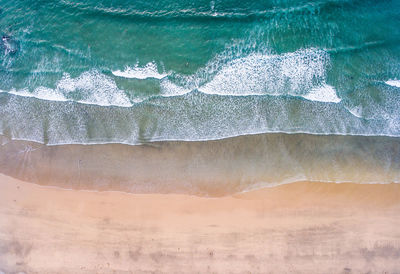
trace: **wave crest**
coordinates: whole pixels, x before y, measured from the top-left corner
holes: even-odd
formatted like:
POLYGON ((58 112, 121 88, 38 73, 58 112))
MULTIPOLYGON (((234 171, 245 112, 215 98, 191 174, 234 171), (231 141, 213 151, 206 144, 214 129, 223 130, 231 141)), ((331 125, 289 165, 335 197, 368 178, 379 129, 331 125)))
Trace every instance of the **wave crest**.
POLYGON ((41 86, 36 88, 32 91, 30 91, 26 88, 21 90, 12 89, 9 93, 20 96, 37 98, 42 100, 59 101, 74 101, 86 104, 93 104, 101 106, 112 106, 110 105, 125 107, 129 107, 133 105, 123 90, 118 88, 114 80, 109 77, 94 70, 82 73, 78 78, 72 78, 68 73, 64 73, 63 77, 56 83, 56 87, 54 89, 41 86))
POLYGON ((146 64, 146 66, 142 67, 141 67, 137 64, 133 67, 126 67, 124 71, 118 70, 112 71, 112 74, 116 76, 127 78, 144 79, 150 78, 161 79, 167 76, 169 74, 165 73, 159 73, 158 70, 157 65, 153 62, 146 64))
POLYGON ((328 53, 322 50, 311 48, 290 53, 280 54, 271 54, 267 52, 253 52, 244 57, 227 59, 224 55, 218 56, 205 67, 193 75, 188 76, 178 75, 174 77, 179 80, 174 83, 163 84, 169 88, 163 91, 163 95, 183 94, 184 91, 188 92, 197 88, 201 93, 234 96, 263 95, 279 95, 300 96, 308 100, 316 101, 337 103, 341 101, 334 88, 326 83, 326 70, 329 65, 330 59, 328 53))
POLYGON ((395 87, 399 87, 400 89, 400 80, 389 80, 385 82, 385 84, 395 87))

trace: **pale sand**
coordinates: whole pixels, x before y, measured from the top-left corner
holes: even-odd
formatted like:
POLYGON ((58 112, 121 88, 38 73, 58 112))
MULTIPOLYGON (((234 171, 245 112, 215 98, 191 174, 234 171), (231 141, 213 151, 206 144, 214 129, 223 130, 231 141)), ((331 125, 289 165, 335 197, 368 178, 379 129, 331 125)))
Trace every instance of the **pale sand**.
POLYGON ((203 273, 209 272, 226 273, 337 273, 400 273, 400 185, 368 185, 313 183, 296 183, 224 198, 205 198, 181 195, 129 194, 114 192, 92 192, 42 187, 0 175, 0 272, 10 273, 21 271, 29 273, 114 273, 168 272, 203 273))

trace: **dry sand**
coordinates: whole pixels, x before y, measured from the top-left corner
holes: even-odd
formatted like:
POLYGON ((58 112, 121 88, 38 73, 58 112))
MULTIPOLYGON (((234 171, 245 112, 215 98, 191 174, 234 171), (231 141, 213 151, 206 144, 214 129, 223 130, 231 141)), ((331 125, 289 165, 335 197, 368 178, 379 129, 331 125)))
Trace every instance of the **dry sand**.
POLYGON ((400 273, 400 185, 369 185, 314 183, 307 182, 295 183, 223 198, 205 198, 185 195, 131 194, 116 192, 95 192, 59 189, 39 186, 0 175, 0 273, 10 273, 22 271, 28 273, 140 273, 155 272, 178 273, 352 273, 400 273))

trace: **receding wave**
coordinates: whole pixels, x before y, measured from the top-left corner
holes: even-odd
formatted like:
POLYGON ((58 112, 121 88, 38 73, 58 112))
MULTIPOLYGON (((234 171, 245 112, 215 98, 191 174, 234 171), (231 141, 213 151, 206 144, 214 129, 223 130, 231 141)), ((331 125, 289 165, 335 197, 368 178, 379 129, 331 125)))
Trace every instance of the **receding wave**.
POLYGON ((79 104, 69 101, 65 102, 42 100, 5 93, 0 93, 0 114, 2 118, 0 125, 0 133, 15 139, 30 140, 51 145, 68 144, 122 143, 134 145, 149 142, 168 140, 181 140, 192 141, 220 139, 235 136, 270 132, 303 133, 331 135, 400 136, 400 121, 397 116, 383 116, 372 119, 362 119, 352 114, 341 104, 304 100, 299 100, 294 97, 276 96, 225 96, 204 94, 196 91, 179 96, 167 97, 155 97, 131 107, 120 107, 79 104))
POLYGON ((21 141, 12 141, 0 134, 0 172, 15 177, 40 184, 82 189, 103 190, 115 190, 139 193, 184 193, 209 196, 222 196, 254 189, 301 181, 369 183, 400 183, 400 138, 348 136, 318 136, 302 134, 264 134, 260 135, 243 136, 216 141, 198 142, 159 142, 141 146, 131 146, 115 144, 83 146, 73 145, 45 146, 37 143, 21 141))

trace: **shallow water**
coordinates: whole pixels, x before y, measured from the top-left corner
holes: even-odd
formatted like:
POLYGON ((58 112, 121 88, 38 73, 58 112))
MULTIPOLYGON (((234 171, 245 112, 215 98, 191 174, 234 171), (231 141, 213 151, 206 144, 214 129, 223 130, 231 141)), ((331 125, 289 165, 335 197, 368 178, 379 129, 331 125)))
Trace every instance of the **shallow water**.
POLYGON ((27 181, 48 185, 79 189, 102 190, 115 190, 138 193, 182 193, 209 196, 227 195, 254 189, 301 181, 371 183, 400 183, 400 138, 386 137, 342 136, 320 136, 304 134, 262 134, 237 137, 214 141, 194 142, 155 142, 135 146, 119 144, 85 145, 64 145, 48 146, 33 142, 19 141, 12 141, 5 137, 1 137, 0 156, 0 172, 27 181))

